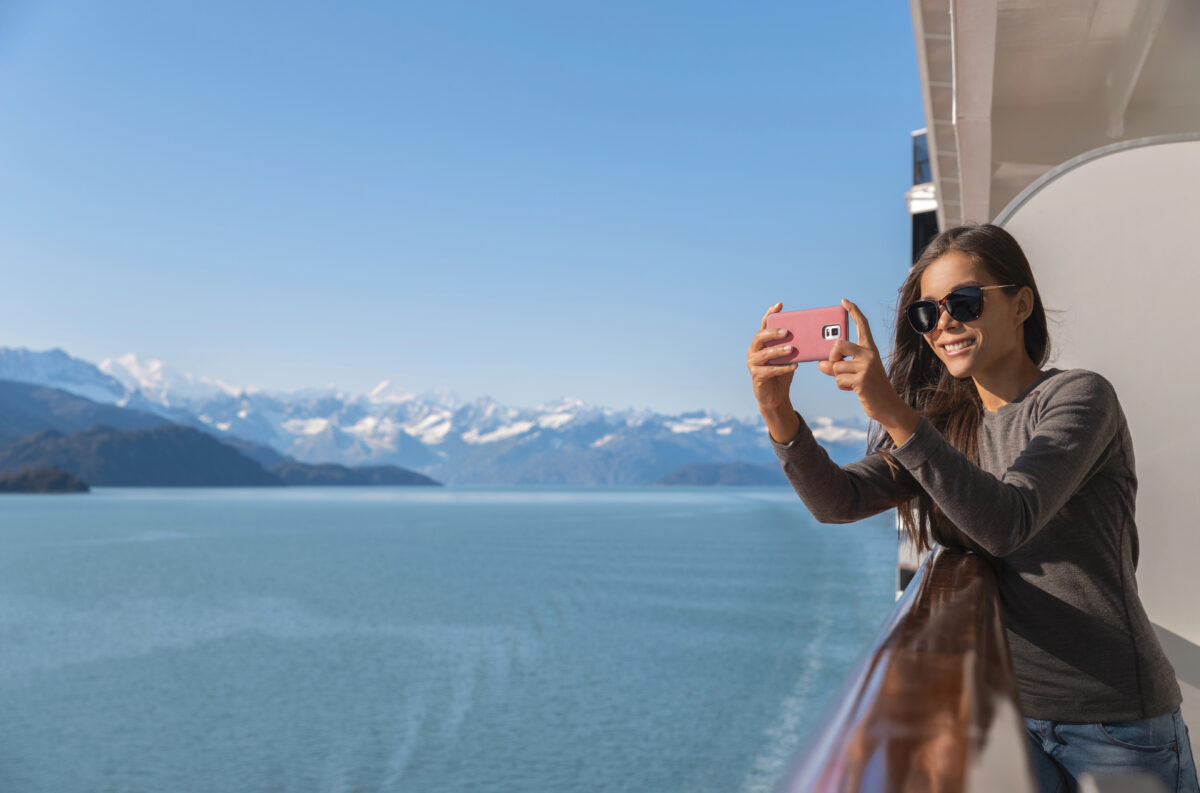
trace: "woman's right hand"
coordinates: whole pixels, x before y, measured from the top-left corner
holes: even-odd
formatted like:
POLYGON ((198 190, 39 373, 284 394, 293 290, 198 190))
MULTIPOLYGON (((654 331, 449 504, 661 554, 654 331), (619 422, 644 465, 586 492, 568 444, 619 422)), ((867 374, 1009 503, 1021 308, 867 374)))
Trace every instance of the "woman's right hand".
POLYGON ((782 329, 766 327, 767 316, 781 310, 783 303, 776 303, 770 307, 763 316, 759 330, 755 335, 747 352, 747 366, 752 376, 754 393, 762 412, 776 411, 782 406, 790 404, 789 392, 796 364, 776 365, 767 364, 768 360, 787 354, 791 348, 789 344, 780 345, 776 343, 787 332, 782 329))

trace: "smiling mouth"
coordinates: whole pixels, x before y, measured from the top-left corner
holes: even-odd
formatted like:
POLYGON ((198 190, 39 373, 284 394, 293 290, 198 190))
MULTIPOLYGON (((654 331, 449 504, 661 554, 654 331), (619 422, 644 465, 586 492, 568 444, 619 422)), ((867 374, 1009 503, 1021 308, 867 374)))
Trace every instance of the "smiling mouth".
POLYGON ((976 343, 972 337, 971 339, 966 339, 948 344, 942 345, 942 349, 948 354, 953 354, 959 352, 972 346, 976 343))

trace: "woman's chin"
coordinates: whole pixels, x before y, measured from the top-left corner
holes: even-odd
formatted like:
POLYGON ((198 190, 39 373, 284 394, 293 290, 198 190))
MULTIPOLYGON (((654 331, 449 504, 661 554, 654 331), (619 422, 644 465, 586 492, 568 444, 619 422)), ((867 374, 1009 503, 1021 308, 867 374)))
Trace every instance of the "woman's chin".
POLYGON ((971 377, 971 372, 973 368, 970 360, 964 360, 958 357, 947 359, 943 358, 943 362, 949 374, 956 379, 962 379, 971 377))

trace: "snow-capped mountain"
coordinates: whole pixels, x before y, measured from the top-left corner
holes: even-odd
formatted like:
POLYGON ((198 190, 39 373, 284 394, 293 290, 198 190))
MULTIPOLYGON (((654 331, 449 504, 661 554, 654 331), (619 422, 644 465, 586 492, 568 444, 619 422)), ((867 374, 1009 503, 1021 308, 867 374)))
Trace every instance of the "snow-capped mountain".
POLYGON ((192 403, 225 395, 238 396, 241 390, 209 378, 201 378, 179 372, 156 360, 143 361, 134 354, 130 353, 119 357, 105 359, 96 367, 103 373, 120 382, 129 393, 138 391, 148 400, 166 407, 181 407, 192 403))
MULTIPOLYGON (((49 385, 96 401, 152 411, 178 422, 267 446, 303 462, 334 462, 349 465, 392 464, 418 471, 447 483, 631 484, 649 482, 689 463, 747 461, 773 463, 764 425, 700 410, 669 416, 646 410, 616 410, 588 405, 578 399, 560 398, 529 409, 506 406, 487 396, 465 402, 445 389, 413 394, 386 380, 365 394, 349 394, 330 387, 278 392, 229 385, 219 380, 180 373, 158 361, 144 361, 131 354, 109 359, 97 366, 57 350, 42 352, 0 348, 0 379, 49 385)), ((856 459, 865 450, 866 429, 818 418, 813 432, 836 460, 856 459)))
POLYGON ((60 349, 37 352, 22 348, 10 348, 0 347, 0 379, 37 384, 57 388, 100 403, 111 404, 121 404, 130 391, 126 385, 101 371, 94 364, 72 357, 60 349))

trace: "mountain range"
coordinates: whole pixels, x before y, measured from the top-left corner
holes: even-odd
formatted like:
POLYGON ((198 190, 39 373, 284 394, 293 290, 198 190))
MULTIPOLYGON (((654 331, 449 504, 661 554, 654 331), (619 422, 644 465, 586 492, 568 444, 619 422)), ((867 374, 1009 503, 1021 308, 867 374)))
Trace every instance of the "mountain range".
MULTIPOLYGON (((351 394, 331 387, 272 392, 178 372, 159 361, 143 361, 133 353, 94 364, 57 349, 45 351, 0 347, 0 381, 0 405, 8 391, 24 400, 40 393, 43 402, 62 392, 81 398, 71 420, 35 427, 70 433, 98 424, 127 429, 150 429, 168 422, 203 431, 231 445, 269 470, 287 462, 363 467, 391 466, 408 469, 448 484, 615 485, 694 480, 694 473, 672 481, 671 474, 688 465, 745 463, 778 467, 763 424, 701 410, 665 415, 646 410, 613 410, 565 397, 531 408, 508 407, 487 396, 465 402, 446 390, 412 394, 386 380, 366 394, 351 394)), ((865 450, 866 428, 817 417, 811 424, 816 437, 838 463, 859 458, 865 450)), ((11 441, 39 422, 14 413, 0 418, 0 440, 11 441)), ((291 478, 309 476, 292 470, 291 478)))

